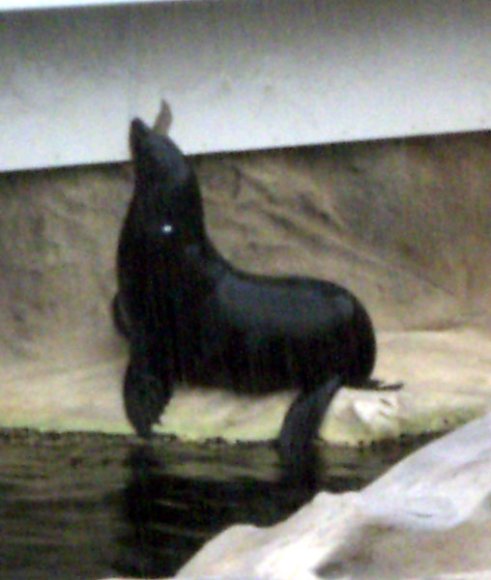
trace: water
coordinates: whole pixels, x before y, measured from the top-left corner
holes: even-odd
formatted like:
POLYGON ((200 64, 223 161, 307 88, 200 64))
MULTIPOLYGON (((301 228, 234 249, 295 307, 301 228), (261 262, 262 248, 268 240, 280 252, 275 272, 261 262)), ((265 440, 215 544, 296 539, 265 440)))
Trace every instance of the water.
POLYGON ((301 477, 284 472, 271 445, 229 446, 218 443, 201 447, 158 438, 151 446, 142 446, 133 438, 91 434, 43 435, 22 431, 0 432, 0 577, 4 580, 93 579, 119 575, 140 578, 172 575, 206 540, 233 523, 244 522, 269 525, 289 515, 319 490, 342 491, 358 489, 375 478, 412 448, 393 446, 375 450, 322 449, 315 464, 311 464, 301 477))

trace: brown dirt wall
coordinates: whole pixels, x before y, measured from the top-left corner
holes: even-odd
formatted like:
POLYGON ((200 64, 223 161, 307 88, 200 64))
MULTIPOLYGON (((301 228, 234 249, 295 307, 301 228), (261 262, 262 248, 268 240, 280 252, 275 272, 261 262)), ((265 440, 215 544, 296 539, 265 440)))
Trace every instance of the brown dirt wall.
MULTIPOLYGON (((350 288, 364 301, 373 317, 380 336, 382 369, 392 378, 412 382, 412 370, 403 357, 421 361, 427 351, 429 363, 419 373, 444 377, 447 361, 458 384, 457 351, 467 363, 474 354, 479 388, 489 388, 491 314, 491 134, 483 133, 198 157, 194 160, 203 188, 208 228, 213 241, 230 260, 248 270, 266 273, 300 273, 336 281, 350 288), (449 339, 448 360, 437 355, 449 339), (439 346, 432 350, 427 337, 439 336, 439 346)), ((114 258, 118 233, 131 192, 131 168, 127 166, 101 166, 0 174, 0 375, 4 384, 3 417, 8 416, 37 396, 37 414, 55 403, 58 388, 64 393, 64 405, 77 413, 78 395, 71 401, 70 380, 89 368, 104 368, 112 390, 119 381, 125 346, 113 330, 108 306, 115 287, 114 258), (46 388, 39 387, 41 376, 59 377, 46 388)), ((86 391, 106 396, 104 382, 86 391)), ((107 404, 112 406, 120 394, 109 397, 107 404)))

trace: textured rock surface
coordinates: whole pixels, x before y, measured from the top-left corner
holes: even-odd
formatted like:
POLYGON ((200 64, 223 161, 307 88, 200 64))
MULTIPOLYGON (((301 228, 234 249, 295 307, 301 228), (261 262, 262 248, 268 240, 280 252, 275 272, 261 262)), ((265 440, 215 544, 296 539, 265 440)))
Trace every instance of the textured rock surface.
MULTIPOLYGON (((334 280, 349 287, 366 303, 375 320, 380 339, 378 376, 389 381, 405 381, 402 393, 341 392, 323 429, 329 440, 350 442, 449 427, 482 412, 491 402, 491 232, 491 136, 484 134, 313 148, 199 158, 195 160, 203 184, 209 230, 221 251, 236 264, 251 270, 270 273, 303 273, 334 280)), ((0 354, 2 361, 0 407, 3 425, 27 425, 44 428, 128 430, 121 408, 120 385, 126 347, 112 330, 108 306, 114 287, 114 255, 119 228, 131 191, 130 168, 93 167, 0 176, 0 354)), ((281 394, 245 403, 226 393, 181 390, 166 414, 163 428, 196 437, 215 435, 259 438, 275 436, 291 394, 281 394), (194 411, 200 407, 199 422, 194 411)))
POLYGON ((491 491, 491 414, 430 444, 408 457, 362 491, 336 495, 322 492, 310 503, 285 521, 270 528, 257 528, 253 526, 233 526, 211 541, 175 576, 181 578, 265 578, 279 580, 317 578, 425 578, 458 573, 457 578, 480 573, 483 579, 491 576, 491 512, 489 502, 491 491))

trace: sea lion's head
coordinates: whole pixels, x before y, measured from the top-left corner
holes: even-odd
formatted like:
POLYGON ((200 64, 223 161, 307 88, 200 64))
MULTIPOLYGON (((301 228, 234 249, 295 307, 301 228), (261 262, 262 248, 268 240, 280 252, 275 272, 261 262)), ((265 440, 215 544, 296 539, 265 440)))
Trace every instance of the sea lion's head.
POLYGON ((130 131, 130 147, 134 164, 135 182, 133 208, 146 231, 150 234, 184 242, 190 242, 203 239, 204 234, 204 220, 201 196, 196 176, 188 160, 173 141, 168 136, 162 135, 151 129, 139 118, 132 120, 130 131))

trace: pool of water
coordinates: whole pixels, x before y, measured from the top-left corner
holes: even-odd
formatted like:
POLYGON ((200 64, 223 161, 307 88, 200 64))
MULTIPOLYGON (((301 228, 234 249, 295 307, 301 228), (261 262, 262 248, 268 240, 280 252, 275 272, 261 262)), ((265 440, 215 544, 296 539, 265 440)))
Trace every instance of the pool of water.
POLYGON ((170 576, 207 540, 231 524, 242 522, 269 525, 285 518, 320 490, 343 491, 358 489, 374 479, 415 447, 394 445, 368 450, 322 448, 301 474, 283 469, 271 445, 229 446, 219 442, 200 446, 159 438, 146 447, 131 437, 90 434, 40 434, 24 431, 2 431, 0 437, 0 575, 3 580, 94 579, 120 575, 139 578, 170 576))

